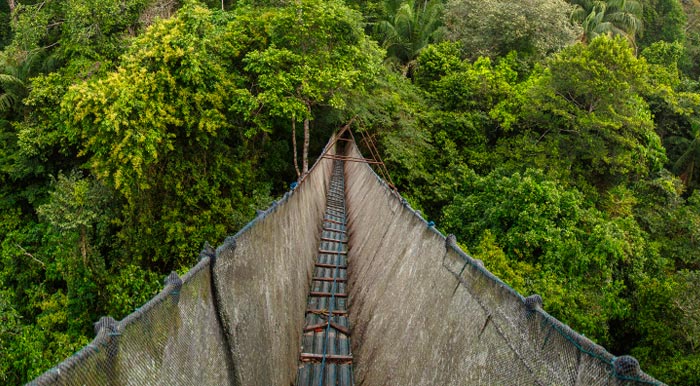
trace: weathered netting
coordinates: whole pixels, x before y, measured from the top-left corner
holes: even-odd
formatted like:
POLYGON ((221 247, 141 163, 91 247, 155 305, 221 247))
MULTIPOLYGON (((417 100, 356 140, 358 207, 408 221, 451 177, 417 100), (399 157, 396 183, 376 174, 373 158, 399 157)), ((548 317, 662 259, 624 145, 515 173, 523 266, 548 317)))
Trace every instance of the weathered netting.
POLYGON ((97 336, 92 343, 33 382, 40 385, 49 384, 84 385, 159 384, 186 384, 191 379, 206 379, 209 384, 227 384, 228 374, 225 361, 227 357, 225 341, 217 317, 211 282, 211 256, 203 254, 202 261, 184 276, 185 285, 175 273, 168 276, 164 290, 140 309, 118 323, 111 318, 103 318, 95 325, 97 336))
MULTIPOLYGON (((446 238, 415 212, 364 163, 345 162, 348 220, 350 226, 348 280, 355 383, 370 385, 463 385, 467 384, 548 385, 633 385, 662 384, 641 371, 638 362, 630 356, 616 357, 544 312, 540 296, 523 297, 484 268, 483 264, 461 251, 452 235, 446 238)), ((296 378, 307 299, 317 253, 332 161, 321 157, 308 176, 282 199, 215 250, 206 246, 200 255, 200 262, 181 279, 175 273, 168 276, 164 290, 135 312, 118 322, 106 316, 95 324, 96 338, 87 346, 29 384, 36 385, 291 385, 296 378)), ((348 155, 362 158, 352 142, 348 155)), ((334 154, 334 146, 327 146, 328 154, 334 154)))
MULTIPOLYGON (((481 261, 473 259, 459 248, 453 234, 445 237, 384 182, 367 164, 348 163, 346 167, 348 213, 348 224, 352 231, 349 248, 349 279, 353 336, 354 374, 357 384, 383 384, 381 379, 390 379, 392 384, 437 385, 633 385, 663 384, 641 371, 636 360, 628 356, 616 357, 548 314, 542 308, 542 299, 538 294, 525 298, 487 270, 481 261)), ((350 146, 349 157, 362 157, 355 146, 350 146)))

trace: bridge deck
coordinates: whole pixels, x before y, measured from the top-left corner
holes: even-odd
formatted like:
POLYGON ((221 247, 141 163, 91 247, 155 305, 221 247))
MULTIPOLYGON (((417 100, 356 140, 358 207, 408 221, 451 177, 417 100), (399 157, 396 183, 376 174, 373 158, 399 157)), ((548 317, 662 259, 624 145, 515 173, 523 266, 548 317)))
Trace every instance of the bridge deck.
POLYGON ((327 203, 319 248, 307 304, 305 326, 302 333, 302 343, 296 386, 317 386, 330 385, 349 386, 354 384, 352 370, 352 357, 350 341, 350 330, 347 310, 348 302, 346 285, 347 281, 347 247, 344 172, 344 161, 334 161, 333 172, 327 196, 327 203))

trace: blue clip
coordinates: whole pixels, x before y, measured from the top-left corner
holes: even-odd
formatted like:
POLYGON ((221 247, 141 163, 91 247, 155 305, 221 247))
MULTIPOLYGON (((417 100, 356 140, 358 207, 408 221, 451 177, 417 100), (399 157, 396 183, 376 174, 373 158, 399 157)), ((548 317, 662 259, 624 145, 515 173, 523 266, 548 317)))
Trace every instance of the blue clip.
POLYGON ((433 227, 435 226, 435 222, 433 221, 429 221, 428 223, 428 227, 433 227))
POLYGON ((293 190, 298 186, 298 182, 294 181, 296 182, 291 183, 290 185, 290 189, 293 190))

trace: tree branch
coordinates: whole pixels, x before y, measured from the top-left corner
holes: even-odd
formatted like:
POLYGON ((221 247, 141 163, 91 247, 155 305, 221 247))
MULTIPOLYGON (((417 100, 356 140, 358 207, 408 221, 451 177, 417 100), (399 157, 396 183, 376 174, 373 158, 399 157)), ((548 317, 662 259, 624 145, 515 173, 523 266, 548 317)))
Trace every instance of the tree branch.
POLYGON ((20 249, 23 253, 24 255, 29 257, 40 264, 41 264, 41 266, 45 268, 46 267, 45 263, 36 258, 30 253, 28 251, 18 244, 15 244, 16 247, 20 249))

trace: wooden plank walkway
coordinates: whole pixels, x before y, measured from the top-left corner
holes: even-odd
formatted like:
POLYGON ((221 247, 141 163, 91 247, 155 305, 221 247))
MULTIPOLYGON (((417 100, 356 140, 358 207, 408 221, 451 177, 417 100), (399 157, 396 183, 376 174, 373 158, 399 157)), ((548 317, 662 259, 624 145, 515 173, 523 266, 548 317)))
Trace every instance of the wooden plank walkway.
POLYGON ((344 176, 344 162, 335 160, 329 190, 327 194, 327 204, 319 248, 307 304, 305 327, 302 333, 302 342, 296 386, 354 386, 349 320, 348 322, 347 271, 347 243, 344 176))

